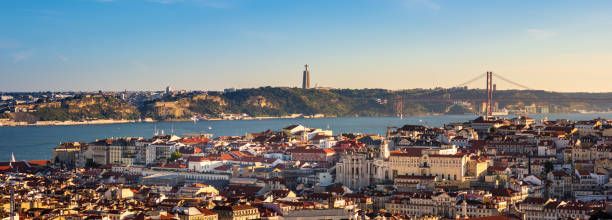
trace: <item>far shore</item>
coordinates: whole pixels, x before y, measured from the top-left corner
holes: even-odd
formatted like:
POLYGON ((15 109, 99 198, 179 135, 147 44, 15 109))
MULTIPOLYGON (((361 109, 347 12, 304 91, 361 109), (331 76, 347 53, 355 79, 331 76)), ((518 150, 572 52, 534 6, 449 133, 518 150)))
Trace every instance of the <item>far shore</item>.
MULTIPOLYGON (((150 118, 142 120, 136 120, 114 119, 105 119, 82 121, 38 121, 35 123, 21 122, 17 122, 8 120, 4 120, 0 119, 0 127, 11 127, 34 126, 61 126, 84 125, 89 125, 112 124, 130 123, 143 122, 159 122, 150 118)), ((281 116, 260 116, 258 117, 248 117, 233 119, 216 118, 202 119, 197 121, 215 121, 228 120, 255 120, 278 119, 293 119, 300 118, 304 119, 319 118, 330 118, 336 116, 322 117, 317 117, 309 116, 303 117, 281 116)), ((170 119, 166 120, 162 120, 161 122, 185 122, 194 121, 191 119, 170 119)))
POLYGON ((88 125, 111 124, 129 123, 140 122, 154 122, 151 120, 145 120, 141 121, 137 120, 112 119, 98 119, 100 120, 77 121, 38 121, 34 123, 21 122, 9 121, 0 121, 0 127, 5 126, 5 127, 26 126, 61 126, 82 125, 88 125))
MULTIPOLYGON (((8 120, 4 119, 0 119, 0 127, 14 127, 37 126, 62 126, 85 125, 119 124, 128 123, 136 123, 143 122, 147 123, 156 122, 187 122, 194 121, 191 119, 170 119, 158 121, 150 118, 143 119, 145 120, 107 119, 103 119, 83 121, 37 121, 36 123, 18 122, 8 120)), ((215 118, 201 119, 196 121, 221 121, 244 120, 257 120, 280 119, 312 119, 331 118, 335 118, 338 116, 326 116, 322 117, 304 116, 299 117, 289 116, 260 116, 256 117, 232 118, 215 118)), ((612 110, 607 112, 584 112, 562 113, 551 113, 548 115, 561 114, 607 114, 612 113, 612 110)), ((414 115, 407 115, 404 117, 417 116, 446 115, 444 114, 418 114, 414 115)), ((393 116, 372 116, 375 117, 395 117, 393 116)), ((352 116, 355 117, 369 117, 367 116, 352 116)))

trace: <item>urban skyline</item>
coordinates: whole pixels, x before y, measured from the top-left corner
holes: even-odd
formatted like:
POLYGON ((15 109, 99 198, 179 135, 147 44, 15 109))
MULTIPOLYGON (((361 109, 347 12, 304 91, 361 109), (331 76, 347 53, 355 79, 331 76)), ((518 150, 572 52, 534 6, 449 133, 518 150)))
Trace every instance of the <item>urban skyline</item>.
POLYGON ((165 220, 381 220, 400 219, 423 220, 554 220, 612 219, 612 28, 612 1, 543 0, 539 1, 364 0, 257 0, 0 0, 0 156, 0 220, 38 219, 165 220))
MULTIPOLYGON (((450 87, 487 71, 493 71, 537 89, 565 92, 581 91, 596 92, 610 92, 607 83, 612 79, 612 68, 608 63, 612 55, 611 30, 610 1, 577 2, 573 1, 544 1, 515 4, 508 2, 459 2, 431 0, 347 1, 319 1, 297 2, 272 1, 260 2, 201 0, 168 1, 76 0, 57 2, 38 1, 34 2, 8 1, 0 2, 0 27, 4 30, 0 37, 0 74, 4 79, 0 84, 4 91, 129 90, 153 90, 167 86, 191 90, 219 90, 232 87, 243 88, 266 86, 301 86, 301 63, 311 63, 317 76, 310 80, 313 85, 338 88, 376 88, 397 89, 450 87), (368 80, 373 76, 389 80, 368 80)), ((498 84, 499 89, 513 89, 512 85, 498 84)), ((484 88, 484 82, 471 87, 484 88)))

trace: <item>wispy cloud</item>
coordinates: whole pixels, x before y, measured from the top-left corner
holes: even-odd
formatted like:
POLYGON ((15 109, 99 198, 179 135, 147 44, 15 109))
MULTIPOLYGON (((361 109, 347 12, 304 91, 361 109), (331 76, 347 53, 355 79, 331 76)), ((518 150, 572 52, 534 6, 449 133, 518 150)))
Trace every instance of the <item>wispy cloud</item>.
POLYGON ((61 61, 66 62, 68 62, 70 59, 69 58, 65 56, 60 54, 59 56, 58 54, 58 57, 61 61))
POLYGON ((429 9, 437 11, 441 9, 441 5, 436 2, 431 0, 403 0, 404 5, 408 7, 413 7, 420 6, 425 7, 429 9))
POLYGON ((553 31, 541 29, 527 29, 527 36, 534 39, 548 39, 554 37, 558 35, 559 34, 553 31))
POLYGON ((20 62, 25 60, 32 56, 34 54, 32 50, 24 50, 22 51, 16 52, 11 54, 11 57, 13 57, 14 62, 20 62))

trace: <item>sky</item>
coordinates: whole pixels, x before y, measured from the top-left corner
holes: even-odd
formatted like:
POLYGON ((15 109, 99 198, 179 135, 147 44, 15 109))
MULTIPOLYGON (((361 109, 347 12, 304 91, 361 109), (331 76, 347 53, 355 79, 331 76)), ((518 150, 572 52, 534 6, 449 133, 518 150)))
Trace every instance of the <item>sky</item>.
MULTIPOLYGON (((161 90, 168 86, 178 89, 195 90, 218 90, 226 88, 247 88, 265 86, 301 87, 303 64, 310 64, 311 86, 342 88, 375 88, 398 89, 448 87, 456 86, 488 71, 493 71, 497 89, 520 89, 514 85, 495 78, 496 74, 533 89, 567 92, 612 92, 612 1, 570 1, 560 0, 524 1, 388 0, 98 0, 0 0, 0 91, 86 91, 161 90)), ((478 88, 485 88, 485 78, 467 85, 478 88)))

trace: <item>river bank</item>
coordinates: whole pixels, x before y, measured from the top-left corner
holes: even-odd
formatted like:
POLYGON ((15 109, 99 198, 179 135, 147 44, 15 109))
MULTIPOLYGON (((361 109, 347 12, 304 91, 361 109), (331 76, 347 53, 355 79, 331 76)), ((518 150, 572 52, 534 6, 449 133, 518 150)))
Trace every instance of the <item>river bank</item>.
POLYGON ((127 120, 105 119, 99 119, 101 120, 78 121, 37 121, 34 123, 23 122, 19 122, 7 120, 0 120, 0 127, 8 127, 29 126, 61 126, 84 125, 90 125, 113 124, 131 123, 138 122, 155 122, 152 120, 127 120))
MULTIPOLYGON (((8 161, 12 152, 18 160, 29 160, 50 159, 52 149, 65 142, 88 142, 98 139, 117 137, 150 137, 162 131, 167 134, 174 134, 180 136, 188 136, 192 134, 206 133, 215 135, 213 137, 244 135, 248 133, 262 132, 268 129, 279 130, 289 125, 300 124, 308 127, 332 130, 334 134, 351 132, 355 133, 376 134, 385 135, 387 127, 400 127, 407 124, 438 127, 453 122, 464 122, 475 119, 478 115, 445 115, 441 116, 406 116, 402 118, 396 117, 345 117, 306 119, 302 118, 288 119, 248 120, 233 120, 199 121, 195 123, 190 121, 182 122, 171 122, 163 121, 151 123, 138 122, 132 123, 102 124, 71 126, 30 126, 0 127, 0 161, 8 161)), ((545 117, 549 120, 568 119, 573 121, 582 120, 589 120, 595 118, 612 118, 612 113, 606 114, 559 114, 527 115, 538 121, 545 117)))
MULTIPOLYGON (((151 118, 146 118, 143 120, 107 119, 103 119, 83 121, 36 121, 35 123, 31 123, 23 121, 18 122, 7 119, 0 119, 0 127, 9 127, 32 126, 61 126, 84 125, 116 124, 128 123, 145 122, 190 122, 195 120, 193 119, 172 119, 162 120, 158 121, 151 118)), ((336 116, 305 115, 307 116, 299 115, 301 116, 286 115, 284 116, 268 116, 246 117, 213 118, 199 119, 194 121, 222 121, 245 120, 258 120, 281 119, 299 119, 332 118, 336 116)))
MULTIPOLYGON (((34 123, 12 121, 8 119, 0 119, 0 127, 44 126, 64 126, 87 125, 121 124, 144 122, 186 122, 199 121, 203 122, 210 121, 239 121, 262 120, 287 119, 297 119, 301 120, 306 119, 324 119, 339 118, 335 116, 323 116, 322 114, 312 115, 299 115, 272 116, 261 116, 251 117, 251 116, 235 118, 211 118, 192 120, 194 119, 181 119, 153 120, 152 118, 148 118, 136 120, 114 119, 105 119, 82 121, 38 121, 34 123)), ((532 117, 543 116, 568 115, 583 115, 612 114, 612 110, 607 112, 575 112, 569 113, 547 114, 528 115, 532 117)), ((406 117, 441 116, 452 116, 454 115, 436 114, 430 114, 403 116, 406 117)), ((497 117, 508 117, 519 116, 512 114, 506 115, 497 115, 497 117)), ((364 117, 367 118, 371 116, 355 116, 354 118, 364 117)), ((474 114, 464 114, 467 115, 476 115, 474 114)), ((391 116, 383 116, 387 118, 391 116)))

